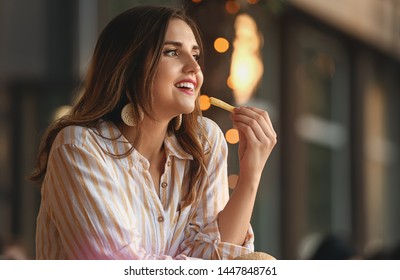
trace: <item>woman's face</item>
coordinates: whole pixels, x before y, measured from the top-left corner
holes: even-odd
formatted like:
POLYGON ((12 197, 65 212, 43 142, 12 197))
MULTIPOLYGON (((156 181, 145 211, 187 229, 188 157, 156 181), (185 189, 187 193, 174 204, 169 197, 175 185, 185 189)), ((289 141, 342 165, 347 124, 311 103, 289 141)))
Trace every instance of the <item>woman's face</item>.
POLYGON ((200 50, 194 35, 189 25, 179 19, 172 19, 169 24, 165 35, 165 39, 160 60, 158 64, 153 86, 153 115, 157 121, 168 121, 180 114, 187 114, 192 112, 195 107, 195 101, 198 95, 203 82, 203 75, 198 62, 198 58, 200 54, 200 50))

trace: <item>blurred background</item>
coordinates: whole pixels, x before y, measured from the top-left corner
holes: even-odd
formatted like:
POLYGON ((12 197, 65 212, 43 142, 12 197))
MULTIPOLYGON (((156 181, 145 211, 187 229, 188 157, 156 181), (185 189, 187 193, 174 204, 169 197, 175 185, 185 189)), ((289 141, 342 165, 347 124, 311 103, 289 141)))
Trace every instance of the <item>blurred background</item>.
MULTIPOLYGON (((400 242, 400 78, 400 0, 168 0, 163 1, 115 0, 0 0, 0 258, 34 258, 35 223, 40 201, 40 190, 24 179, 32 169, 41 135, 51 121, 68 111, 76 95, 77 87, 83 78, 97 38, 103 27, 115 16, 129 7, 140 4, 159 4, 186 8, 201 28, 206 50, 205 81, 202 89, 203 101, 212 95, 235 105, 253 105, 268 110, 278 136, 278 143, 265 167, 252 221, 256 239, 256 251, 265 251, 280 259, 346 258, 381 259, 397 258, 400 242)), ((237 132, 233 130, 228 113, 202 102, 203 114, 219 123, 229 143, 229 178, 232 186, 237 178, 237 132)))

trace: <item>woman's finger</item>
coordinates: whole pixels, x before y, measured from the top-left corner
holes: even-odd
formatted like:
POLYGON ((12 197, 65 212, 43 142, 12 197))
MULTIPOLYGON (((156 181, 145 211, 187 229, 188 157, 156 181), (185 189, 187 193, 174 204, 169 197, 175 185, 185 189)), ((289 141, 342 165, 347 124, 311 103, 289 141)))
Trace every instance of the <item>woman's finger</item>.
MULTIPOLYGON (((260 113, 256 111, 249 108, 240 108, 240 110, 235 109, 235 113, 232 118, 237 122, 241 122, 249 126, 253 129, 254 133, 259 140, 262 141, 266 140, 265 137, 269 138, 270 137, 276 137, 276 134, 266 118, 268 115, 260 113)), ((264 113, 265 111, 260 110, 264 113)))
POLYGON ((269 115, 267 111, 254 107, 246 107, 249 109, 257 113, 262 116, 269 126, 272 131, 274 131, 272 122, 269 115))

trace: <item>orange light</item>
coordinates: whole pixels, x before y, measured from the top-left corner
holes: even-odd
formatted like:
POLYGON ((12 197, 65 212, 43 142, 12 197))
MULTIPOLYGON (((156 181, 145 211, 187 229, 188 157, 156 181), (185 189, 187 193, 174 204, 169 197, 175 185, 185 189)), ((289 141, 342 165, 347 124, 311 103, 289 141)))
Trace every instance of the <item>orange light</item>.
POLYGON ((232 44, 233 45, 230 75, 230 83, 235 99, 235 103, 239 105, 245 104, 250 100, 262 77, 263 73, 263 63, 261 54, 262 42, 262 37, 258 29, 256 21, 249 14, 242 13, 236 17, 235 24, 235 37, 232 44))
POLYGON ((236 174, 232 174, 228 176, 228 184, 230 189, 234 189, 236 186, 239 176, 236 174))
POLYGON ((230 129, 225 133, 225 137, 228 143, 233 144, 237 144, 239 141, 239 134, 237 129, 233 128, 231 129, 230 129))
POLYGON ((226 52, 229 48, 229 43, 227 39, 220 37, 214 41, 214 47, 217 52, 222 53, 226 52))
POLYGON ((209 109, 211 105, 209 101, 209 97, 206 95, 201 95, 200 98, 200 108, 203 112, 204 111, 209 109))
POLYGON ((234 90, 234 88, 235 88, 231 77, 230 75, 227 79, 227 85, 230 89, 234 90))
POLYGON ((193 3, 198 3, 202 2, 202 0, 192 0, 193 3))
POLYGON ((230 0, 226 2, 225 7, 226 11, 231 14, 235 14, 239 12, 240 8, 240 4, 236 1, 232 0, 230 0))

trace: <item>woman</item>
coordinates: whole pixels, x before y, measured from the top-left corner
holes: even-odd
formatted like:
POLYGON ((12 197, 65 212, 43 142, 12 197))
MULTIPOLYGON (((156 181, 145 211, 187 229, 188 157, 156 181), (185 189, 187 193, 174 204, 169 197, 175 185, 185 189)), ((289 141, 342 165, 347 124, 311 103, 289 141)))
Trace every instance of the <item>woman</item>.
POLYGON ((240 134, 240 176, 234 192, 229 199, 227 180, 227 146, 222 133, 215 123, 201 116, 198 96, 204 78, 201 70, 202 46, 198 30, 195 25, 182 11, 164 7, 143 6, 130 9, 113 19, 104 29, 98 40, 85 83, 83 94, 71 113, 51 126, 42 141, 37 168, 30 178, 41 183, 42 200, 37 222, 37 259, 230 259, 254 251, 250 220, 262 169, 276 141, 276 136, 267 113, 255 108, 236 108, 232 119, 240 134))

